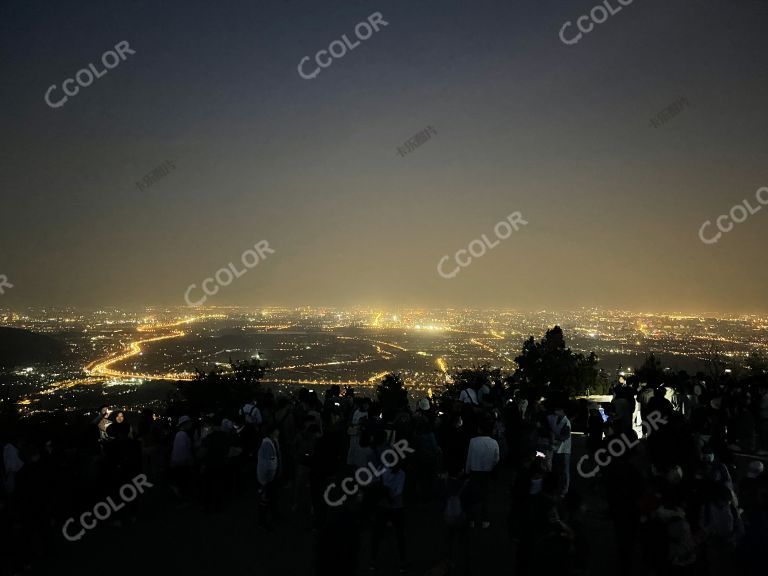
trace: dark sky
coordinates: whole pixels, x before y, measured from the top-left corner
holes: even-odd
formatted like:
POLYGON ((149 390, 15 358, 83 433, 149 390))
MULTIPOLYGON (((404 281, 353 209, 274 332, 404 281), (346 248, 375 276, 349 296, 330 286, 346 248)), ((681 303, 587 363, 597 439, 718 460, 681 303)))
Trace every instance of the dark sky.
POLYGON ((265 238, 276 253, 208 300, 211 305, 349 304, 543 308, 599 306, 657 310, 768 312, 768 206, 709 246, 699 240, 699 227, 768 185, 768 0, 636 0, 570 47, 557 38, 562 24, 590 11, 598 0, 283 0, 69 1, 3 0, 0 10, 0 195, 0 272, 15 286, 0 297, 0 306, 184 304, 184 292, 265 238), (530 223, 451 279, 440 278, 435 267, 442 255, 451 255, 516 210, 530 223), (74 75, 122 40, 137 52, 56 110, 47 106, 43 97, 48 87, 74 75), (298 77, 297 66, 375 12, 390 24, 310 81, 298 77), (142 192, 134 183, 168 159, 177 169, 142 192), (682 96, 692 105, 657 129, 649 120, 682 96), (397 155, 397 147, 429 125, 438 133, 407 156, 397 155))

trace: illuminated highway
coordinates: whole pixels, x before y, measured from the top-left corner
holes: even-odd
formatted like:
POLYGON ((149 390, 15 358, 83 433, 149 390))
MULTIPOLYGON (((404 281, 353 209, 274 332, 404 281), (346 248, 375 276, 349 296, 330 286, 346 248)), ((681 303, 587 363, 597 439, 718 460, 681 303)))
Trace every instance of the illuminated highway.
MULTIPOLYGON (((93 361, 84 368, 85 372, 90 376, 100 376, 110 378, 130 378, 174 381, 179 380, 191 380, 195 378, 195 373, 184 372, 159 374, 138 373, 116 370, 111 367, 116 364, 142 354, 142 344, 182 337, 187 333, 180 330, 173 330, 168 334, 142 339, 129 343, 123 352, 105 359, 93 361)), ((148 323, 137 327, 137 332, 155 332, 170 329, 204 319, 226 317, 222 315, 210 315, 189 318, 172 323, 164 324, 158 324, 148 323)))

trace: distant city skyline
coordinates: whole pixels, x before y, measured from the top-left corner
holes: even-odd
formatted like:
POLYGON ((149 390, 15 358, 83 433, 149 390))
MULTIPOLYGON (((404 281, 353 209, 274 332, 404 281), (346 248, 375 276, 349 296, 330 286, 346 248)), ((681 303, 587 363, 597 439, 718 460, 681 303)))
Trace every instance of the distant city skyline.
POLYGON ((740 316, 768 317, 768 311, 720 311, 710 310, 660 309, 621 307, 591 306, 525 308, 510 306, 435 306, 356 304, 349 305, 311 304, 276 304, 250 305, 232 304, 192 308, 182 305, 152 304, 142 305, 138 304, 128 305, 109 304, 91 305, 55 304, 4 305, 0 301, 0 317, 4 314, 18 314, 27 311, 56 310, 71 310, 84 313, 91 313, 99 311, 123 311, 127 313, 156 313, 165 311, 182 316, 193 316, 199 313, 233 311, 255 313, 271 310, 291 310, 308 309, 313 311, 326 310, 344 311, 348 312, 366 310, 373 312, 394 313, 402 311, 443 312, 449 310, 483 312, 512 312, 524 314, 546 313, 559 314, 589 311, 612 313, 624 312, 634 314, 644 314, 660 316, 703 317, 722 318, 740 316))
POLYGON ((3 317, 0 339, 27 338, 36 344, 15 353, 0 346, 0 366, 7 363, 23 392, 26 411, 68 407, 88 396, 115 388, 134 395, 131 402, 121 398, 121 403, 138 410, 165 397, 161 384, 194 379, 199 372, 230 370, 233 363, 258 359, 269 363, 271 370, 264 378, 286 393, 293 387, 343 385, 371 389, 388 373, 399 372, 408 386, 422 394, 442 389, 456 369, 474 365, 486 365, 512 371, 527 338, 541 339, 555 324, 561 326, 567 347, 585 355, 595 352, 606 381, 613 375, 633 373, 651 352, 671 371, 686 370, 691 374, 715 365, 737 372, 768 351, 768 316, 711 317, 638 313, 592 309, 570 312, 544 312, 404 309, 400 310, 317 308, 263 308, 259 310, 211 308, 190 316, 186 308, 144 310, 137 312, 110 309, 91 312, 43 309, 3 317))

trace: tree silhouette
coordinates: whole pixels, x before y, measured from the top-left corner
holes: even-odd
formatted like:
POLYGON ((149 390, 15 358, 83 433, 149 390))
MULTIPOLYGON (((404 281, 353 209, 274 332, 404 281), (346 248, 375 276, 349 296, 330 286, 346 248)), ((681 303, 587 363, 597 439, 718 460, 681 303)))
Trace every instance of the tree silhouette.
POLYGON ((230 359, 230 371, 215 370, 207 374, 200 370, 196 370, 196 378, 191 381, 177 381, 176 386, 176 395, 172 400, 182 403, 185 409, 193 413, 221 410, 232 411, 237 409, 260 394, 261 390, 260 382, 264 375, 270 370, 270 366, 267 362, 257 359, 253 359, 234 362, 230 359))
POLYGON ((653 387, 657 387, 665 382, 665 374, 661 366, 661 362, 656 358, 654 353, 652 351, 646 358, 641 366, 637 370, 635 374, 639 382, 648 384, 653 387))
POLYGON ((543 339, 537 342, 531 335, 524 343, 521 354, 515 359, 518 368, 514 375, 526 386, 537 388, 551 387, 562 390, 571 395, 595 388, 598 382, 597 357, 593 351, 587 358, 582 354, 573 352, 567 348, 563 332, 558 325, 547 331, 543 339))
POLYGON ((399 411, 408 408, 408 394, 400 374, 395 373, 391 373, 386 375, 382 381, 377 387, 376 393, 384 414, 386 418, 390 419, 399 411))
POLYGON ((746 361, 746 365, 752 376, 762 376, 768 373, 768 357, 764 354, 758 351, 752 351, 746 361))
POLYGON ((468 387, 476 388, 484 384, 491 386, 496 382, 508 382, 512 376, 507 374, 503 374, 500 368, 492 368, 487 365, 474 366, 462 369, 459 365, 459 371, 452 375, 452 383, 447 386, 443 392, 437 399, 439 404, 447 406, 458 399, 462 390, 468 387))

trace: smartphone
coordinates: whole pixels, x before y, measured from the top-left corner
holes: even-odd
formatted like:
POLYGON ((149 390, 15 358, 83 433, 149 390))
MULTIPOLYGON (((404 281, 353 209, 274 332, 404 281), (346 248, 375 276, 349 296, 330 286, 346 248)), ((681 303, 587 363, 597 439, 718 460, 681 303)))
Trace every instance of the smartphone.
POLYGON ((598 409, 604 423, 605 422, 609 419, 609 416, 606 414, 602 405, 600 405, 598 409))

